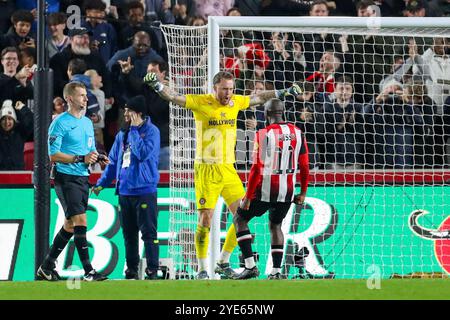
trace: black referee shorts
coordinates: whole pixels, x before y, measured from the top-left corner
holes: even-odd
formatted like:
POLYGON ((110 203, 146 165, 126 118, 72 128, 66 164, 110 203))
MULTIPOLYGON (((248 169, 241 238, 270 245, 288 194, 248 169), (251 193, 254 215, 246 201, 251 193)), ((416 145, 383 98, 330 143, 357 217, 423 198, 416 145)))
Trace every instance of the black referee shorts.
POLYGON ((58 197, 65 213, 65 217, 68 219, 72 216, 85 213, 87 209, 89 193, 89 182, 87 176, 80 176, 72 175, 56 172, 54 181, 55 185, 55 190, 58 197))
POLYGON ((250 205, 249 210, 243 210, 239 207, 236 214, 238 214, 247 221, 250 221, 253 217, 257 217, 261 216, 269 210, 269 220, 273 223, 277 224, 281 224, 283 220, 287 214, 291 206, 291 202, 265 202, 258 200, 253 200, 250 205))

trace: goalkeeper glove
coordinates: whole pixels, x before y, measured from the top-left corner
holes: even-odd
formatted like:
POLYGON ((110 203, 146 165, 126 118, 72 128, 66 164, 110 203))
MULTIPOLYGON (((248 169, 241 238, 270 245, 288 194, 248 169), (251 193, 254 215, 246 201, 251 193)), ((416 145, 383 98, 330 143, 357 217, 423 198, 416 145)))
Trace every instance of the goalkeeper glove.
POLYGON ((163 90, 164 86, 158 79, 156 74, 151 72, 145 75, 144 79, 143 79, 145 84, 146 84, 152 89, 157 92, 161 92, 163 90))
POLYGON ((294 84, 294 85, 287 89, 284 89, 276 91, 276 94, 277 98, 283 98, 289 95, 293 95, 295 97, 302 94, 303 93, 300 87, 296 84, 294 84))

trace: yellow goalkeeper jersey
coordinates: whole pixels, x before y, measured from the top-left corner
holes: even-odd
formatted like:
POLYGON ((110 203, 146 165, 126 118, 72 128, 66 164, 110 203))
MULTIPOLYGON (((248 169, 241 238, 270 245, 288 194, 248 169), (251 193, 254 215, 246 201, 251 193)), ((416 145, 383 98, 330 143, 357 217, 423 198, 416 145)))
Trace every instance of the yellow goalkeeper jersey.
POLYGON ((229 164, 235 162, 236 129, 238 111, 249 108, 250 96, 233 95, 228 105, 221 105, 215 98, 214 94, 204 94, 202 95, 186 95, 186 103, 185 107, 193 111, 196 124, 196 152, 195 163, 229 164))

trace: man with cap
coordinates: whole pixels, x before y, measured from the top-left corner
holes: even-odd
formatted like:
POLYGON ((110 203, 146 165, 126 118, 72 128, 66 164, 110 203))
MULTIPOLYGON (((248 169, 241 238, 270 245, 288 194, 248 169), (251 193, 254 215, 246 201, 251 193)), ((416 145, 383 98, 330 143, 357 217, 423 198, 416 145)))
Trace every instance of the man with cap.
POLYGON ((28 138, 33 134, 33 115, 30 109, 21 102, 17 100, 15 107, 13 108, 11 100, 5 100, 0 111, 0 170, 23 170, 25 166, 24 163, 24 144, 28 138))
POLYGON ((71 40, 71 44, 64 49, 63 51, 56 54, 50 59, 50 66, 53 70, 54 86, 54 96, 62 96, 64 85, 69 82, 67 72, 69 61, 76 58, 84 60, 88 69, 93 69, 97 71, 100 76, 104 79, 104 85, 105 97, 110 98, 112 97, 111 83, 109 72, 106 67, 106 65, 99 53, 90 49, 90 36, 93 34, 86 28, 76 28, 72 29, 69 29, 68 34, 71 40))
POLYGON ((125 272, 125 279, 138 279, 138 267, 140 258, 138 236, 141 230, 147 265, 145 272, 148 279, 153 280, 157 278, 157 272, 159 264, 159 250, 157 234, 157 185, 159 181, 158 163, 160 148, 160 135, 159 130, 151 121, 150 117, 143 117, 146 112, 145 96, 139 95, 129 99, 124 108, 125 127, 117 134, 109 155, 110 162, 93 188, 93 192, 98 195, 102 189, 109 186, 115 178, 115 188, 119 198, 119 215, 124 237, 126 252, 126 260, 127 268, 125 272))

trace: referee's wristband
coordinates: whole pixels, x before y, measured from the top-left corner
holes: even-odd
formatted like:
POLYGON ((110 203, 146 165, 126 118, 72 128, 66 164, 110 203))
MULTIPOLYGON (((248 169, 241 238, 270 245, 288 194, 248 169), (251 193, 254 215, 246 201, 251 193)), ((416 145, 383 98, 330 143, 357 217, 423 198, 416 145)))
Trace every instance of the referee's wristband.
POLYGON ((84 163, 85 161, 85 156, 83 155, 78 155, 74 156, 74 162, 72 163, 84 163))

